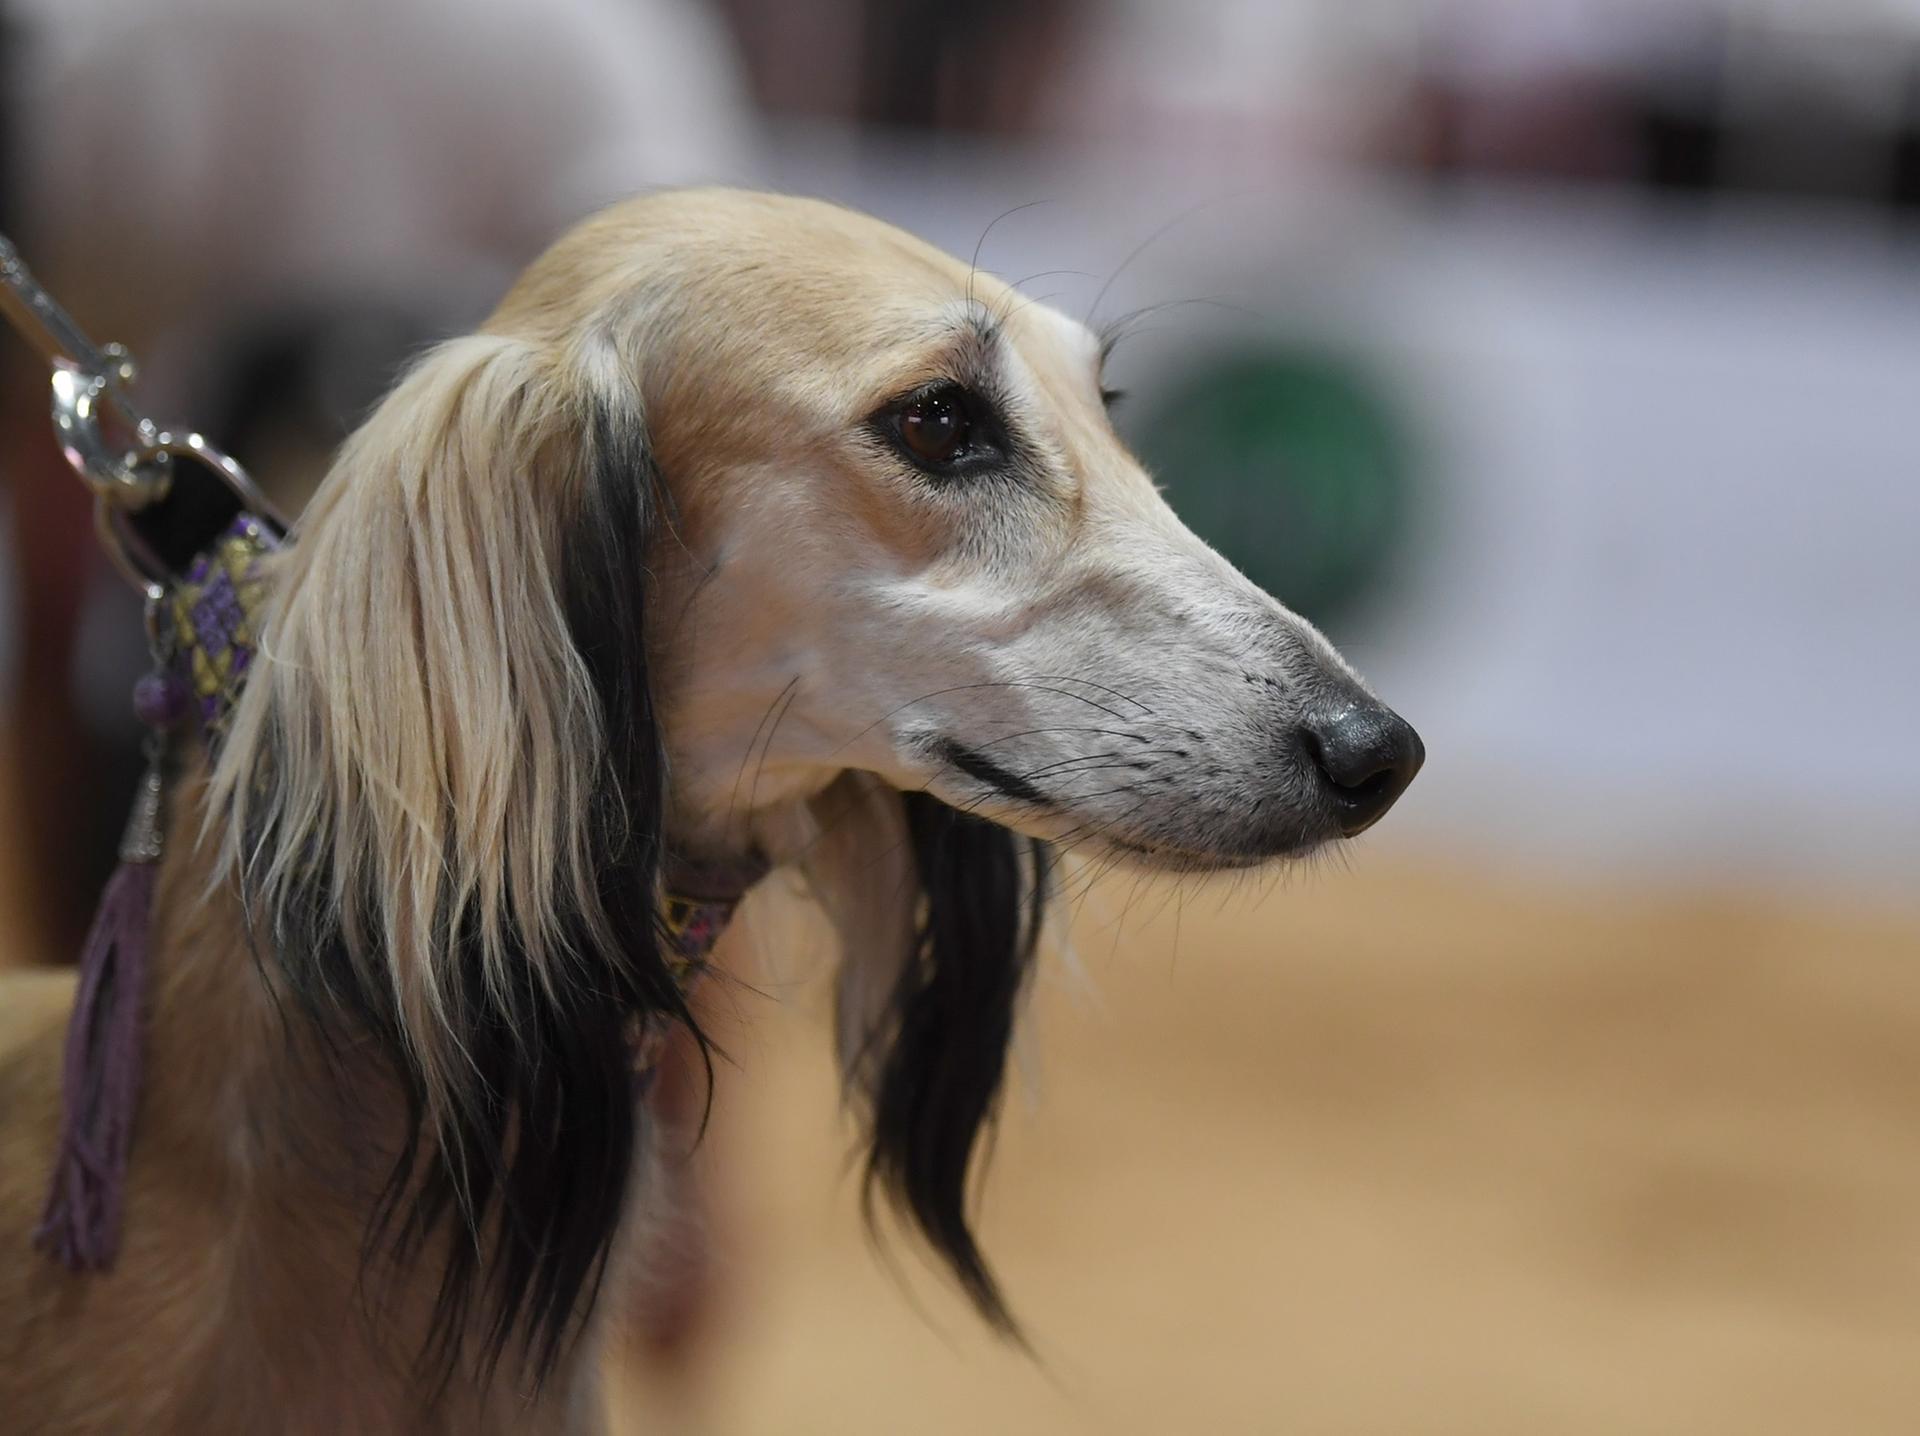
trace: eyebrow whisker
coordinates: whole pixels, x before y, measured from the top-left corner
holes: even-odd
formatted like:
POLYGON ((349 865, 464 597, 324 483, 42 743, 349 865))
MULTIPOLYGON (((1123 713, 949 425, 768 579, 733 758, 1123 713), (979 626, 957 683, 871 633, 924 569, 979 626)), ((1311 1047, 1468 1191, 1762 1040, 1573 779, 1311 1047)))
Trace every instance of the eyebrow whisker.
POLYGON ((1103 323, 1097 331, 1101 338, 1100 354, 1103 364, 1118 344, 1142 331, 1138 328, 1139 322, 1164 311, 1195 306, 1223 311, 1261 322, 1270 316, 1254 307, 1210 296, 1198 296, 1156 302, 1127 312, 1103 323))
POLYGON ((986 240, 1001 222, 1024 211, 1053 201, 1043 198, 1022 203, 1000 213, 984 228, 976 242, 969 263, 969 272, 967 288, 967 301, 970 308, 975 303, 974 280, 978 272, 979 260, 986 240))

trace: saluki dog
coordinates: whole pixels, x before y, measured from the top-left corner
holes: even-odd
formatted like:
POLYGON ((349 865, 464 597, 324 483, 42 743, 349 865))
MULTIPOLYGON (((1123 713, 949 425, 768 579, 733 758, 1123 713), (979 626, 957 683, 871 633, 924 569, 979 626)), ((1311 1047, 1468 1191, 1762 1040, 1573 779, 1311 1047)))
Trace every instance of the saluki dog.
POLYGON ((576 1432, 600 1428, 596 1367, 611 1293, 628 1280, 648 1229, 650 1132, 635 1080, 651 1035, 690 1023, 667 910, 677 885, 743 886, 768 866, 799 872, 838 932, 837 1045, 872 1184, 922 1232, 990 1323, 1016 1329, 968 1225, 965 1195, 991 1119, 1057 853, 1070 849, 1181 874, 1265 865, 1362 831, 1395 801, 1422 762, 1421 744, 1310 625, 1259 590, 1181 524, 1108 421, 1101 341, 1084 326, 886 225, 817 201, 699 190, 639 198, 582 223, 526 271, 481 331, 428 351, 346 444, 288 546, 270 557, 258 656, 216 745, 179 741, 155 900, 141 1089, 117 1257, 107 1271, 74 1273, 30 1249, 56 1147, 70 976, 9 977, 0 1011, 0 1421, 13 1432, 576 1432))

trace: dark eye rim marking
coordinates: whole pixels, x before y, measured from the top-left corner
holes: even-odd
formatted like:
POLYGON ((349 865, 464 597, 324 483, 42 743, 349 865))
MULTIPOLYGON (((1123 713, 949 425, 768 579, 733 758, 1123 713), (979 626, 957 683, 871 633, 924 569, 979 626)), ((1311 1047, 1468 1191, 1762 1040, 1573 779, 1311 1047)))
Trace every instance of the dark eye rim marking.
POLYGON ((1015 444, 997 406, 977 388, 956 379, 944 378, 929 382, 887 403, 868 420, 868 427, 887 443, 888 447, 914 469, 937 479, 955 479, 1006 468, 1015 455, 1015 444), (966 439, 953 458, 943 461, 931 460, 914 450, 904 434, 907 416, 915 407, 940 401, 955 406, 966 418, 966 439))

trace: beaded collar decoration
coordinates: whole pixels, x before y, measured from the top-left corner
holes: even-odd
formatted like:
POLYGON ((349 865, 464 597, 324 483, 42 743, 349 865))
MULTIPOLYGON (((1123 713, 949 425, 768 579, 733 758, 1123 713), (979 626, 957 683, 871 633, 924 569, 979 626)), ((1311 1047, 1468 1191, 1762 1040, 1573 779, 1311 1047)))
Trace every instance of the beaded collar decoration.
MULTIPOLYGON (((35 1243, 75 1270, 107 1268, 117 1249, 133 1120, 139 1098, 149 927, 164 832, 164 772, 168 736, 196 720, 209 747, 218 747, 254 660, 269 586, 266 563, 284 543, 269 523, 243 511, 170 583, 149 591, 148 628, 155 666, 135 685, 134 710, 148 730, 147 766, 121 842, 119 867, 109 881, 80 960, 76 996, 64 1057, 60 1151, 35 1243)), ((670 971, 683 991, 698 980, 743 895, 766 871, 764 863, 703 866, 682 863, 670 871, 661 907, 670 971)), ((645 1094, 665 1041, 663 1024, 642 1022, 628 1036, 637 1097, 645 1094)))
POLYGON ((267 590, 262 564, 280 545, 253 516, 243 515, 234 521, 211 546, 193 559, 184 575, 157 604, 156 673, 162 684, 185 685, 169 715, 175 724, 182 717, 179 706, 189 701, 211 745, 221 738, 252 663, 267 590))

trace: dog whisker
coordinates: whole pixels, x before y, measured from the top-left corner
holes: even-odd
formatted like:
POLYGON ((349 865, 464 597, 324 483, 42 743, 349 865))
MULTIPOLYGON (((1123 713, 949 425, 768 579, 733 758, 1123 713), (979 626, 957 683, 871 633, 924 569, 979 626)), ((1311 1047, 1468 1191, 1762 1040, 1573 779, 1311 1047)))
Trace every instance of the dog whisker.
POLYGON ((985 226, 977 240, 969 261, 966 289, 966 301, 970 308, 975 302, 974 284, 979 272, 979 260, 985 244, 992 232, 1005 220, 1024 211, 1054 202, 1050 199, 1042 198, 1021 203, 1001 212, 985 226))
POLYGON ((748 794, 748 822, 752 821, 753 814, 758 811, 757 797, 760 781, 780 727, 791 710, 799 693, 800 679, 796 676, 783 691, 786 697, 768 730, 767 738, 761 745, 760 756, 748 794))
POLYGON ((1112 288, 1144 254, 1147 250, 1181 225, 1216 205, 1227 202, 1236 196, 1220 196, 1200 200, 1175 213, 1141 240, 1110 273, 1088 308, 1081 323, 1091 325, 1101 303, 1112 288))
MULTIPOLYGON (((1081 695, 1051 686, 1049 681, 1037 679, 1013 680, 990 680, 950 686, 927 693, 898 705, 857 731, 834 750, 835 754, 843 752, 882 724, 912 708, 955 693, 998 689, 1042 691, 1083 703, 1121 722, 1128 721, 1125 715, 1081 695)), ((1054 679, 1052 682, 1078 682, 1108 692, 1148 713, 1152 712, 1135 700, 1087 680, 1073 679, 1054 679)))
POLYGON ((1035 736, 1048 736, 1062 734, 1094 734, 1119 738, 1124 738, 1143 743, 1151 741, 1147 736, 1127 729, 1116 729, 1094 726, 1077 726, 1068 725, 1031 728, 985 740, 976 746, 982 749, 1002 743, 1035 736))
POLYGON ((731 833, 738 810, 740 791, 748 767, 753 761, 762 733, 775 713, 797 688, 801 680, 799 675, 795 675, 778 692, 762 714, 753 731, 736 775, 722 827, 723 831, 731 833))

